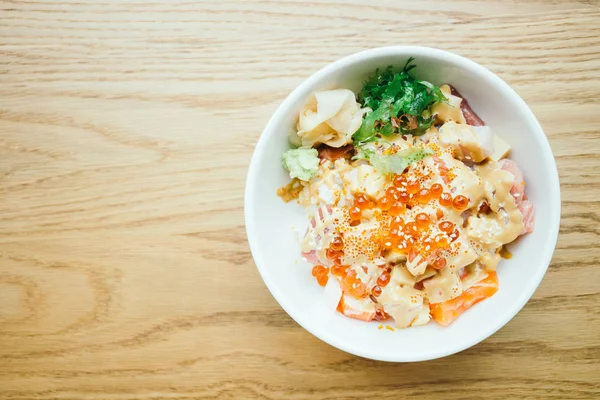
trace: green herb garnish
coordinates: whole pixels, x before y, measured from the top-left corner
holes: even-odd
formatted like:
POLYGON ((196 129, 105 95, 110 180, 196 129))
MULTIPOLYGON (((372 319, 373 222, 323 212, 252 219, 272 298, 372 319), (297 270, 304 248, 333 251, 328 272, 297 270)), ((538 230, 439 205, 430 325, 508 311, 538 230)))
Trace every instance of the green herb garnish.
POLYGON ((376 169, 385 174, 401 174, 409 166, 425 158, 433 153, 432 150, 419 148, 411 148, 399 151, 389 155, 377 153, 372 149, 361 147, 357 147, 358 151, 357 155, 352 159, 366 159, 376 169))
POLYGON ((353 141, 358 144, 374 140, 378 135, 389 136, 396 134, 415 135, 422 135, 434 123, 434 117, 427 112, 430 106, 438 102, 447 101, 440 88, 428 82, 418 80, 411 76, 410 71, 417 66, 410 63, 415 59, 411 57, 400 72, 394 73, 391 66, 383 71, 377 70, 375 74, 367 80, 358 96, 358 101, 373 111, 366 115, 359 130, 353 136, 353 141))

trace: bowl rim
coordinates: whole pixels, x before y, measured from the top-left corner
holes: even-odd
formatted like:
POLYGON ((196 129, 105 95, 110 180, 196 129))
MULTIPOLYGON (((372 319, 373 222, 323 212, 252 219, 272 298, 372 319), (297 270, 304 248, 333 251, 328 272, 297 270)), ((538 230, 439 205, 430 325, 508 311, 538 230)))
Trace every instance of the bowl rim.
POLYGON ((451 52, 431 47, 417 46, 388 46, 365 50, 346 56, 323 67, 299 84, 279 105, 269 120, 259 138, 250 161, 246 179, 244 197, 244 211, 246 232, 251 253, 263 281, 275 299, 288 315, 302 327, 316 337, 334 347, 351 354, 374 360, 392 362, 413 362, 430 360, 445 357, 467 349, 487 339, 514 318, 529 300, 539 286, 549 266, 557 243, 560 224, 561 206, 559 177, 555 159, 547 138, 538 120, 522 98, 503 80, 491 71, 472 60, 451 52), (441 350, 431 351, 424 350, 422 356, 380 355, 368 354, 359 347, 340 340, 327 333, 326 329, 317 329, 309 323, 308 319, 300 318, 286 301, 285 296, 270 279, 265 272, 263 257, 258 248, 258 237, 250 209, 254 209, 254 202, 252 194, 258 175, 258 160, 265 156, 265 148, 269 139, 276 134, 275 126, 287 113, 289 107, 297 101, 304 88, 312 86, 321 78, 337 70, 371 58, 390 55, 401 56, 427 56, 437 59, 443 59, 468 70, 474 70, 502 89, 517 106, 525 109, 533 124, 532 133, 541 138, 541 149, 545 156, 547 167, 553 169, 549 173, 553 178, 548 182, 552 195, 558 200, 556 209, 553 214, 545 217, 555 219, 552 228, 547 234, 551 245, 544 249, 540 261, 543 267, 538 270, 531 283, 510 306, 504 317, 489 324, 470 339, 464 342, 451 344, 441 350))

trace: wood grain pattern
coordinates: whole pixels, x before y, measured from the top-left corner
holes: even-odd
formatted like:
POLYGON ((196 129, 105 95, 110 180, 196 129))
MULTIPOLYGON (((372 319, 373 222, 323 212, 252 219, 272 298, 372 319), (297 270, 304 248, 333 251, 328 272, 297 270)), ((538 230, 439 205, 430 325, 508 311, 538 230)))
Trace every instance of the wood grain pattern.
POLYGON ((408 398, 489 399, 600 398, 600 255, 598 248, 600 213, 600 114, 596 108, 600 92, 600 7, 596 1, 377 1, 230 1, 208 2, 134 0, 115 2, 7 0, 0 2, 0 398, 5 399, 385 399, 408 398), (278 103, 302 80, 327 63, 362 49, 393 44, 418 44, 439 47, 467 56, 496 72, 524 97, 544 126, 559 164, 563 201, 562 229, 551 267, 537 292, 521 313, 496 335, 465 352, 437 361, 399 365, 369 361, 343 353, 314 338, 291 320, 273 299, 257 274, 246 242, 243 218, 243 188, 248 162, 259 135, 278 103))

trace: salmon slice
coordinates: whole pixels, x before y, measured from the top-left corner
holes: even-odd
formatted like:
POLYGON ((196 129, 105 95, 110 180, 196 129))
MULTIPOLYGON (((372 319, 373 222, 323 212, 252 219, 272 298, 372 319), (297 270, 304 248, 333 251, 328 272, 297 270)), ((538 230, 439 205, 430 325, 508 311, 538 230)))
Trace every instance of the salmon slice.
POLYGON ((481 301, 494 295, 498 289, 498 282, 496 272, 489 272, 486 278, 469 288, 459 296, 450 300, 441 303, 431 304, 430 309, 431 315, 435 321, 444 326, 447 326, 453 322, 463 313, 471 307, 481 301))
POLYGON ((524 199, 525 191, 525 186, 524 177, 522 172, 518 165, 514 160, 508 159, 502 159, 499 163, 502 169, 510 173, 514 178, 513 186, 511 188, 510 192, 515 198, 517 205, 524 199))
POLYGON ((449 175, 449 169, 446 164, 442 159, 435 155, 432 156, 434 162, 438 168, 439 174, 442 178, 445 184, 449 184, 453 180, 452 179, 449 175))
POLYGON ((362 299, 357 299, 347 295, 343 295, 338 305, 337 310, 341 313, 348 317, 364 321, 369 322, 375 317, 376 311, 375 304, 366 298, 362 299))
POLYGON ((308 262, 312 264, 320 264, 321 262, 317 256, 316 251, 317 250, 312 250, 308 252, 302 252, 301 254, 304 259, 308 262))
POLYGON ((519 205, 519 209, 523 216, 524 229, 523 233, 528 233, 533 232, 535 224, 535 209, 532 203, 527 200, 523 200, 519 205))

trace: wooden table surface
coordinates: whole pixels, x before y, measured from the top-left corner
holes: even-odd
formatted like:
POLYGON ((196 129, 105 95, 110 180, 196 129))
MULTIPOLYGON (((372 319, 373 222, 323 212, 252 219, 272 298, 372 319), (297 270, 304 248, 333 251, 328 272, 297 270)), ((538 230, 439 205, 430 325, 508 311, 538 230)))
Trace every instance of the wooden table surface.
POLYGON ((223 1, 215 2, 136 0, 113 2, 12 0, 0 2, 0 399, 313 399, 484 398, 489 399, 600 398, 600 111, 600 4, 593 1, 475 1, 375 2, 223 1), (459 354, 431 362, 400 364, 376 362, 349 355, 325 344, 298 326, 276 303, 258 275, 246 241, 243 216, 243 190, 248 163, 256 141, 274 109, 297 84, 327 63, 360 50, 394 44, 428 45, 460 53, 491 69, 515 88, 537 115, 549 138, 559 166, 563 200, 562 225, 554 259, 539 289, 523 310, 493 337, 459 354))

